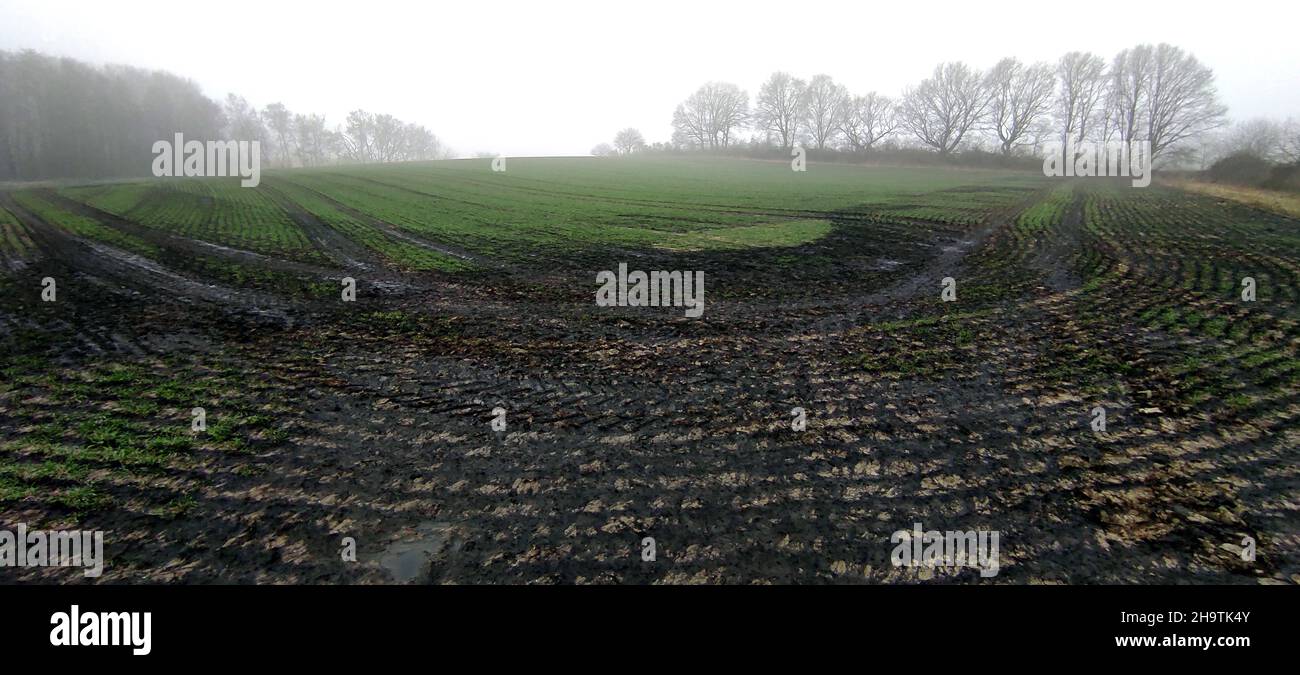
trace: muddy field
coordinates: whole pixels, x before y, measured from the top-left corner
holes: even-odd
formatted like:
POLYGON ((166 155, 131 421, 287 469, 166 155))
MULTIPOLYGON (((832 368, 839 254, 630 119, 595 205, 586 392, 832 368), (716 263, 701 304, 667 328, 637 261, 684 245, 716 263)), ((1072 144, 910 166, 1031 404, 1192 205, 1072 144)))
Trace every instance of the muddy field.
MULTIPOLYGON (((169 194, 154 186, 120 209, 104 190, 48 189, 0 192, 1 256, 0 524, 105 530, 106 583, 1300 583, 1300 485, 1296 321, 1300 298, 1300 220, 1165 188, 1137 190, 1105 182, 994 181, 977 173, 893 199, 854 199, 849 174, 837 174, 834 199, 767 205, 721 187, 673 206, 670 198, 598 190, 530 230, 536 242, 504 233, 490 242, 419 220, 421 209, 489 209, 472 191, 492 191, 485 174, 413 179, 381 175, 271 176, 258 191, 293 238, 240 246, 159 215, 169 194), (694 238, 693 218, 724 228, 790 221, 826 229, 807 241, 661 247, 552 232, 550 222, 583 222, 584 207, 608 222, 662 219, 694 238), (644 270, 702 270, 708 279, 704 317, 692 320, 676 307, 596 307, 596 273, 622 263, 644 270), (919 523, 932 530, 990 530, 1000 533, 1000 572, 986 579, 974 568, 908 568, 891 565, 891 534, 919 523), (356 302, 340 299, 342 278, 357 279, 356 302), (207 430, 191 431, 194 407, 205 408, 207 430), (41 298, 47 276, 58 283, 54 302, 41 298), (806 410, 806 430, 793 429, 793 408, 806 410), (655 560, 642 559, 645 537, 655 539, 655 560), (955 282, 955 301, 942 299, 945 277, 955 282), (1105 409, 1106 431, 1094 430, 1096 407, 1105 409), (1245 539, 1256 541, 1255 560, 1242 559, 1245 539), (342 556, 348 537, 356 542, 356 562, 342 556), (1243 299, 1246 276, 1258 295, 1243 299)), ((4 568, 0 581, 84 583, 80 570, 4 568)), ((519 182, 509 186, 520 199, 558 200, 581 182, 570 175, 566 186, 519 182)))

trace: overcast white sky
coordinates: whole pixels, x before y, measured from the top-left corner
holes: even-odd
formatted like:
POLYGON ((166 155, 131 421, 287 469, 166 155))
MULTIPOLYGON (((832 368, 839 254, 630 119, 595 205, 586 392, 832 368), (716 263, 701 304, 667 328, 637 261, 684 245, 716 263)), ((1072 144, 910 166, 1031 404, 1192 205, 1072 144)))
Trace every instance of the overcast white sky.
POLYGON ((1190 51, 1216 71, 1221 95, 1234 118, 1300 116, 1300 1, 1141 2, 1136 0, 1051 0, 994 2, 748 1, 609 0, 590 2, 555 0, 356 1, 0 0, 0 49, 31 48, 99 63, 112 62, 165 69, 195 80, 214 99, 234 91, 260 107, 279 100, 295 111, 325 113, 332 126, 358 106, 427 125, 462 155, 482 151, 518 155, 584 154, 624 126, 638 127, 650 142, 668 140, 673 107, 706 80, 731 81, 753 95, 769 73, 780 68, 804 77, 825 71, 857 93, 875 90, 892 95, 926 76, 939 61, 964 60, 982 69, 1011 54, 1026 61, 1053 60, 1070 50, 1091 50, 1106 58, 1135 43, 1169 41, 1190 51))

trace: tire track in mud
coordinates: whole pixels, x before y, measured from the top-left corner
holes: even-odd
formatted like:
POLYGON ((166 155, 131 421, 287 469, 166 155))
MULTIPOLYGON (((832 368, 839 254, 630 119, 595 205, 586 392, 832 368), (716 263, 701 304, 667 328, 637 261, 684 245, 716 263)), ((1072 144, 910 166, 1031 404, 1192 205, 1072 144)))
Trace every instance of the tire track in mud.
POLYGON ((327 257, 345 268, 370 273, 378 273, 388 277, 394 277, 386 268, 382 260, 372 250, 330 227, 268 182, 262 187, 263 192, 293 220, 318 250, 327 257))
MULTIPOLYGON (((29 244, 23 252, 10 252, 8 242, 0 242, 0 266, 0 274, 9 275, 15 275, 20 273, 39 258, 39 251, 29 244)), ((30 236, 20 221, 13 217, 5 220, 12 220, 16 229, 15 237, 30 242, 30 236)), ((4 208, 0 206, 0 216, 10 215, 4 208)), ((0 237, 4 237, 4 229, 0 227, 0 237)))
POLYGON ((52 190, 42 190, 37 192, 49 201, 76 214, 93 219, 103 225, 146 241, 158 247, 180 255, 209 256, 226 260, 231 262, 293 275, 314 278, 341 278, 340 271, 302 262, 269 256, 255 251, 237 248, 185 236, 139 223, 73 199, 52 190))
MULTIPOLYGON (((40 193, 50 201, 72 212, 92 219, 106 226, 136 237, 178 256, 186 272, 204 280, 211 285, 223 286, 223 280, 213 278, 201 268, 186 264, 190 256, 216 258, 259 271, 264 270, 285 274, 307 282, 327 280, 337 282, 349 274, 346 270, 323 267, 307 263, 268 256, 257 252, 229 247, 164 231, 135 222, 50 191, 40 193)), ((340 232, 317 239, 309 229, 334 231, 299 208, 299 216, 291 215, 311 241, 328 257, 347 259, 367 270, 366 276, 356 280, 358 290, 376 297, 416 289, 428 289, 430 285, 385 268, 375 257, 364 263, 347 253, 353 246, 337 243, 341 239, 351 242, 340 232), (305 226, 303 222, 314 223, 305 226)), ((289 204, 281 204, 281 208, 290 208, 289 204)))
POLYGON ((287 324, 290 320, 285 302, 264 293, 207 283, 190 278, 145 257, 110 245, 77 236, 18 205, 8 194, 0 194, 0 204, 16 216, 28 229, 35 243, 72 278, 82 274, 98 285, 116 294, 137 298, 161 297, 164 301, 183 304, 203 303, 237 314, 245 314, 287 324))
POLYGON ((1083 283, 1075 271, 1078 258, 1085 249, 1083 228, 1085 195, 1076 185, 1072 194, 1071 202, 1059 226, 1052 227, 1035 241, 1035 251, 1029 265, 1041 274, 1048 289, 1056 293, 1066 292, 1077 288, 1083 283))
POLYGON ((926 286, 938 290, 941 278, 959 270, 968 254, 986 244, 995 233, 1009 229, 1020 214, 1042 199, 1048 192, 1048 188, 1041 188, 1017 203, 994 212, 988 216, 966 236, 942 248, 940 255, 929 262, 925 270, 889 288, 857 299, 855 304, 879 305, 903 302, 912 299, 926 286))
MULTIPOLYGON (((384 233, 396 240, 434 252, 471 262, 489 268, 508 269, 505 264, 448 244, 433 242, 421 235, 412 234, 395 225, 369 215, 337 200, 330 196, 302 183, 285 179, 297 187, 312 193, 335 208, 367 225, 384 233)), ((381 185, 398 189, 402 188, 385 184, 378 181, 369 181, 381 185)))
POLYGON ((811 329, 819 333, 833 333, 860 326, 867 315, 902 318, 910 312, 909 305, 925 290, 931 290, 937 295, 941 289, 940 282, 945 277, 952 276, 960 282, 959 273, 967 256, 987 243, 994 234, 1007 230, 1014 224, 1018 215, 1042 199, 1050 191, 1044 187, 1017 203, 991 213, 978 225, 956 239, 934 242, 940 252, 926 260, 907 276, 882 289, 845 298, 799 304, 752 304, 738 308, 745 313, 767 313, 785 311, 829 310, 833 316, 816 320, 811 329))

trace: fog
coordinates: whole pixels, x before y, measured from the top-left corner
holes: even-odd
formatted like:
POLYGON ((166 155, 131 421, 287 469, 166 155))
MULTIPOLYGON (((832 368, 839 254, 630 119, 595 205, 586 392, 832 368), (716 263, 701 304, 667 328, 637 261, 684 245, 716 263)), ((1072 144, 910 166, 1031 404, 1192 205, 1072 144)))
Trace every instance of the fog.
POLYGON ((783 69, 804 78, 824 71, 857 94, 874 90, 892 96, 925 77, 940 61, 959 60, 986 69, 1005 56, 1052 61, 1071 50, 1092 51, 1106 58, 1133 44, 1171 42, 1196 55, 1216 72, 1219 92, 1231 118, 1300 116, 1300 46, 1293 34, 1300 12, 1293 3, 1267 2, 1206 3, 1058 2, 1006 2, 987 7, 968 2, 903 3, 895 7, 863 2, 492 2, 252 2, 98 1, 0 0, 0 50, 32 49, 89 61, 164 69, 196 81, 213 100, 235 92, 257 107, 281 101, 292 111, 322 113, 333 126, 358 107, 427 126, 462 156, 483 152, 523 155, 584 154, 626 126, 640 129, 648 142, 669 140, 673 108, 706 80, 730 81, 753 95, 770 72, 783 69))

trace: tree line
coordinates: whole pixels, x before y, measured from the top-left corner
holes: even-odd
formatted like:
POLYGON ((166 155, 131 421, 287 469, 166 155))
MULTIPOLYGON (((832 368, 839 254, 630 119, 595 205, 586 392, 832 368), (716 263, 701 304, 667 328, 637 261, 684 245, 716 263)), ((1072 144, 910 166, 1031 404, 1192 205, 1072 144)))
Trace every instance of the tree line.
POLYGON ((1010 56, 983 72, 959 61, 937 64, 930 76, 895 98, 874 91, 856 95, 824 73, 805 80, 784 72, 774 72, 760 87, 754 101, 736 84, 708 81, 675 108, 672 118, 672 142, 656 146, 666 149, 725 149, 738 142, 790 149, 795 145, 823 150, 869 151, 883 145, 927 148, 944 157, 966 149, 992 149, 1003 155, 1038 154, 1047 143, 1150 141, 1153 157, 1174 160, 1195 154, 1197 143, 1226 123, 1227 108, 1219 102, 1212 70, 1181 48, 1167 44, 1146 44, 1122 50, 1108 61, 1090 52, 1069 52, 1055 62, 1024 63, 1010 56))
POLYGON ((206 97, 195 82, 166 72, 115 65, 98 67, 69 58, 57 58, 29 50, 19 52, 0 51, 0 181, 138 176, 150 173, 153 142, 172 139, 178 131, 191 141, 239 140, 261 142, 263 159, 272 166, 311 166, 347 162, 380 162, 438 159, 450 156, 450 151, 430 129, 389 116, 355 109, 342 124, 330 127, 323 115, 295 113, 279 102, 259 109, 234 93, 219 102, 206 97))

